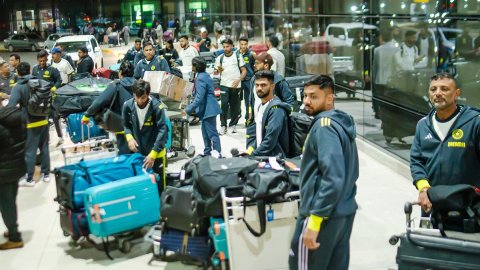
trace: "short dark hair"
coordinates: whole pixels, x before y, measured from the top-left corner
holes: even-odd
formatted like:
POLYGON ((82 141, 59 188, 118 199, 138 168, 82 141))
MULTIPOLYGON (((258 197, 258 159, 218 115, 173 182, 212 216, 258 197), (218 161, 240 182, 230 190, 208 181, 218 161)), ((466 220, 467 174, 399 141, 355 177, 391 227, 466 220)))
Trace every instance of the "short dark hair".
POLYGON ((84 52, 82 53, 88 53, 88 48, 84 46, 85 47, 81 47, 77 50, 84 52))
POLYGON ((234 44, 233 40, 231 38, 227 38, 222 41, 222 45, 225 44, 225 43, 233 46, 234 44))
POLYGON ((270 70, 263 70, 256 72, 254 76, 255 76, 255 80, 261 79, 264 78, 268 80, 272 83, 274 82, 274 72, 270 70))
POLYGON ((275 35, 270 35, 269 40, 269 41, 272 45, 273 47, 277 47, 279 44, 279 40, 277 36, 275 35))
POLYGON ((123 77, 133 77, 134 71, 134 65, 129 61, 122 61, 119 68, 119 71, 121 71, 123 77))
POLYGON ((20 61, 21 59, 19 54, 14 53, 9 55, 11 56, 9 57, 13 57, 17 60, 20 61))
POLYGON ((22 62, 18 65, 17 70, 17 74, 20 76, 25 76, 30 74, 30 64, 27 62, 22 62))
POLYGON ((239 38, 239 42, 242 41, 246 41, 248 44, 249 40, 247 37, 243 36, 239 38))
POLYGON ((48 57, 49 53, 45 50, 40 50, 42 51, 38 52, 37 56, 37 60, 38 59, 45 57, 48 57))
POLYGON ((454 75, 451 74, 447 72, 440 72, 442 73, 438 73, 432 76, 430 81, 445 79, 449 79, 455 81, 455 79, 454 75))
POLYGON ((137 38, 136 40, 135 38, 135 43, 140 43, 143 41, 139 38, 137 38))
POLYGON ((187 35, 184 34, 180 36, 179 39, 186 39, 188 42, 189 39, 187 35))
POLYGON ((335 92, 335 87, 334 82, 332 78, 326 75, 317 75, 313 77, 310 80, 305 83, 304 87, 316 85, 316 86, 320 86, 318 87, 323 90, 324 89, 330 88, 334 94, 335 92))
POLYGON ((416 31, 412 30, 409 30, 405 32, 405 37, 409 37, 417 34, 416 31))
POLYGON ((143 45, 143 47, 144 51, 147 46, 152 46, 153 48, 153 43, 149 41, 147 43, 146 41, 143 45))
POLYGON ((132 86, 132 90, 136 97, 140 97, 146 94, 149 95, 150 93, 150 83, 147 81, 145 81, 142 79, 139 80, 134 82, 132 86))
POLYGON ((196 70, 198 73, 207 71, 206 70, 206 62, 204 58, 200 56, 197 56, 192 59, 192 66, 195 66, 196 70))

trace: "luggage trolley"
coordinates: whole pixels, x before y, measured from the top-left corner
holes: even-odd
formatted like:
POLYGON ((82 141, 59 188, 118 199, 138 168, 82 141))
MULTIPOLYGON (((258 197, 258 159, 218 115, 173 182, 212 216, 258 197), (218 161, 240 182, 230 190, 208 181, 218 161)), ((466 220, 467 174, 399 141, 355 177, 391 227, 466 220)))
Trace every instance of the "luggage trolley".
MULTIPOLYGON (((229 259, 228 261, 229 269, 255 269, 259 270, 284 269, 289 269, 288 262, 291 240, 295 229, 296 219, 298 215, 299 202, 300 202, 299 191, 291 192, 285 195, 285 201, 266 205, 267 213, 267 217, 266 232, 260 237, 256 237, 250 233, 242 219, 243 218, 254 228, 259 228, 258 213, 257 206, 249 204, 249 199, 242 197, 228 197, 228 190, 222 187, 221 191, 222 203, 225 220, 229 259), (246 208, 244 213, 244 202, 246 208)), ((223 258, 212 258, 213 262, 219 262, 223 258)), ((216 264, 217 269, 221 269, 216 264)))
POLYGON ((443 237, 438 229, 431 229, 430 218, 420 218, 420 227, 415 228, 411 217, 412 209, 412 205, 417 205, 418 203, 406 202, 404 208, 406 216, 406 232, 399 235, 392 236, 389 241, 390 245, 395 245, 400 241, 397 251, 396 260, 399 270, 443 269, 480 269, 480 233, 466 233, 446 231, 448 237, 443 237))

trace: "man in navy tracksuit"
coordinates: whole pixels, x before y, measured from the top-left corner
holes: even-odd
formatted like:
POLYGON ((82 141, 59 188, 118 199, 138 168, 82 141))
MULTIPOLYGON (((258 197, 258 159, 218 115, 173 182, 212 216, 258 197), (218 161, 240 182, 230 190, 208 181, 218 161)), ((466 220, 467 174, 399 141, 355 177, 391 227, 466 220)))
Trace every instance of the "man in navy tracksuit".
POLYGON ((239 40, 239 52, 243 58, 244 62, 244 66, 247 72, 245 78, 241 81, 242 93, 243 98, 245 103, 245 120, 249 119, 248 118, 248 103, 250 99, 251 88, 251 80, 254 74, 254 65, 255 61, 254 57, 255 53, 248 48, 248 43, 249 41, 247 37, 241 37, 239 40))
POLYGON ((426 191, 432 186, 441 185, 467 184, 480 187, 480 145, 479 141, 480 135, 480 111, 470 107, 457 105, 457 100, 461 92, 452 76, 446 73, 433 76, 428 91, 429 99, 434 108, 429 114, 418 122, 410 155, 411 159, 411 172, 414 184, 419 192, 418 201, 424 212, 429 213, 432 206, 426 191))
MULTIPOLYGON (((121 116, 122 112, 122 108, 124 103, 128 100, 132 99, 133 96, 132 91, 132 87, 135 81, 133 77, 133 71, 134 67, 132 63, 128 61, 122 61, 119 70, 119 76, 120 80, 115 81, 108 85, 107 89, 101 93, 99 97, 95 99, 91 106, 87 110, 82 119, 82 124, 88 124, 91 118, 104 109, 109 107, 116 93, 118 93, 111 110, 121 116)), ((126 140, 124 131, 116 132, 117 146, 118 146, 119 154, 129 154, 130 150, 126 140)))
POLYGON ((158 185, 160 193, 163 189, 165 184, 166 150, 165 146, 167 141, 168 131, 168 127, 166 123, 166 115, 164 111, 164 105, 157 99, 150 96, 150 84, 144 80, 135 81, 132 87, 134 98, 129 100, 124 103, 122 116, 124 120, 124 128, 126 140, 130 151, 140 153, 145 156, 144 167, 148 169, 153 167, 153 171, 162 176, 163 181, 158 185))
POLYGON ((144 54, 145 58, 140 61, 136 64, 133 78, 138 79, 143 78, 145 71, 163 71, 170 72, 169 66, 167 62, 163 56, 157 56, 154 49, 153 44, 148 42, 143 46, 144 54))
POLYGON ((204 58, 197 56, 192 59, 192 71, 197 74, 194 85, 194 101, 186 107, 185 111, 188 115, 195 111, 195 116, 202 120, 202 134, 205 148, 203 154, 208 156, 214 150, 221 154, 221 145, 219 135, 216 126, 216 118, 221 112, 220 107, 215 97, 213 86, 213 82, 209 74, 206 73, 206 63, 204 58))
POLYGON ((30 65, 25 62, 21 62, 17 68, 19 78, 16 85, 12 90, 12 94, 7 106, 14 106, 19 105, 24 111, 27 118, 27 141, 25 151, 25 158, 27 171, 27 175, 19 183, 20 186, 34 187, 36 183, 33 179, 35 169, 37 149, 40 149, 41 161, 41 179, 45 182, 49 182, 50 167, 49 146, 49 134, 48 117, 38 116, 33 116, 28 114, 28 103, 30 96, 30 88, 28 85, 29 80, 36 79, 34 76, 29 75, 30 69, 30 65))
POLYGON ((133 47, 128 50, 125 55, 123 61, 128 61, 134 64, 134 65, 136 64, 134 61, 137 54, 143 54, 142 49, 142 43, 141 39, 137 38, 133 47))
MULTIPOLYGON (((260 102, 260 100, 256 94, 255 83, 255 77, 252 77, 249 83, 250 94, 248 98, 248 103, 245 99, 245 103, 248 104, 247 108, 248 118, 246 122, 246 136, 247 148, 254 146, 255 142, 256 131, 255 120, 255 113, 254 109, 260 102)), ((292 93, 284 77, 273 71, 274 77, 274 96, 277 96, 281 101, 290 105, 290 112, 293 107, 295 102, 295 98, 292 93)), ((263 70, 269 70, 273 64, 273 60, 272 56, 265 52, 259 55, 254 55, 255 62, 254 67, 256 73, 263 70)))
POLYGON ((255 134, 256 134, 254 143, 247 149, 246 153, 256 156, 275 156, 281 154, 284 158, 289 154, 290 140, 288 124, 288 116, 291 110, 289 105, 282 102, 279 98, 274 96, 274 72, 267 70, 258 72, 254 75, 256 94, 262 101, 252 109, 256 115, 255 134))
POLYGON ((355 140, 356 133, 354 120, 351 116, 341 111, 334 109, 334 83, 330 77, 322 75, 313 78, 305 84, 304 99, 305 110, 308 115, 315 116, 303 150, 300 178, 300 194, 301 200, 298 219, 292 240, 289 261, 290 269, 335 270, 347 270, 349 265, 349 241, 352 230, 354 218, 357 207, 355 199, 356 191, 356 181, 359 175, 358 155, 355 140))

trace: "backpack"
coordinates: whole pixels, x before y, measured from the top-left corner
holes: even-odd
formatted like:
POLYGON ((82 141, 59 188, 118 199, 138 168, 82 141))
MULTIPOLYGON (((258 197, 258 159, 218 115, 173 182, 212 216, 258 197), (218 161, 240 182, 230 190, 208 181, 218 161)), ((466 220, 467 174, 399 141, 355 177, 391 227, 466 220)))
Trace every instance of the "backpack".
MULTIPOLYGON (((240 68, 240 59, 241 57, 238 50, 234 52, 236 56, 237 60, 237 65, 240 71, 241 66, 240 68)), ((220 57, 220 65, 223 66, 223 60, 225 56, 224 52, 220 57)))
POLYGON ((290 133, 290 148, 289 158, 297 157, 302 155, 303 149, 310 127, 312 123, 312 119, 310 117, 303 113, 296 112, 292 112, 288 117, 288 121, 290 133))
POLYGON ((33 116, 44 117, 49 115, 51 110, 52 102, 52 90, 51 92, 52 85, 48 82, 44 80, 40 79, 32 79, 28 81, 29 93, 29 97, 27 105, 27 110, 29 115, 33 116))

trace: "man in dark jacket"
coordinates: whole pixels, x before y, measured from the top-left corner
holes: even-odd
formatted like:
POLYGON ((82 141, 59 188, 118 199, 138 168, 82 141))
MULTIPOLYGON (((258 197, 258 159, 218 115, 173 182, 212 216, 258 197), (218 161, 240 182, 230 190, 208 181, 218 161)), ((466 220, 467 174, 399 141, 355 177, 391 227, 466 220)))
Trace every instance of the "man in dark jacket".
POLYGON ((292 241, 289 261, 290 269, 340 270, 349 269, 349 242, 357 205, 355 200, 356 190, 356 181, 359 175, 358 153, 355 141, 356 133, 354 120, 351 116, 339 110, 334 109, 334 82, 330 77, 322 75, 313 78, 305 84, 304 100, 305 110, 308 115, 315 117, 304 147, 300 175, 300 190, 301 202, 296 227, 292 241))
POLYGON ((256 156, 275 156, 280 154, 286 157, 289 151, 290 145, 289 140, 288 117, 290 110, 290 108, 288 104, 281 102, 279 98, 274 96, 274 72, 267 70, 263 71, 260 71, 255 74, 255 83, 256 95, 261 99, 261 103, 253 109, 256 115, 256 137, 255 144, 249 146, 246 153, 256 156))
POLYGON ((419 192, 418 201, 424 212, 429 213, 432 206, 427 193, 430 186, 464 184, 480 187, 480 147, 478 138, 480 137, 480 111, 470 107, 457 105, 457 100, 461 92, 451 74, 444 73, 433 76, 428 91, 429 99, 434 108, 429 114, 418 122, 410 154, 410 165, 413 182, 419 192))
POLYGON ((87 47, 83 47, 78 49, 78 53, 79 59, 77 63, 77 74, 83 73, 87 73, 91 74, 95 66, 93 59, 89 56, 87 47))
POLYGON ((134 61, 137 54, 143 54, 142 49, 142 40, 138 38, 137 38, 133 47, 129 49, 125 55, 123 60, 126 61, 128 61, 135 64, 134 61))
POLYGON ((250 88, 251 86, 251 80, 254 74, 254 67, 255 61, 254 57, 255 53, 249 49, 248 44, 249 41, 247 37, 240 37, 239 42, 239 51, 243 59, 245 64, 244 66, 247 72, 245 78, 241 81, 242 87, 242 95, 244 100, 245 106, 245 119, 248 120, 248 103, 250 99, 250 93, 252 92, 250 88))
POLYGON ((124 130, 129 149, 133 152, 138 152, 145 156, 144 165, 145 168, 153 168, 153 171, 162 176, 163 183, 158 185, 160 193, 165 186, 166 152, 165 146, 167 141, 168 131, 168 127, 166 123, 166 115, 164 111, 164 106, 160 101, 155 98, 150 96, 150 84, 145 81, 141 80, 134 82, 132 87, 134 98, 124 103, 122 116, 124 120, 124 130))
POLYGON ((134 72, 134 78, 137 79, 143 78, 145 71, 163 71, 170 72, 169 66, 167 62, 163 56, 157 56, 154 49, 153 44, 148 41, 143 47, 145 58, 136 64, 134 72))
MULTIPOLYGON (((54 67, 50 65, 47 65, 48 52, 42 49, 37 55, 38 64, 33 67, 32 71, 32 75, 38 79, 42 79, 49 82, 53 85, 52 92, 61 87, 62 83, 60 72, 54 67)), ((57 146, 63 144, 63 135, 62 128, 60 122, 60 118, 57 112, 52 109, 50 117, 53 120, 58 138, 57 146)))
POLYGON ((10 66, 5 60, 1 59, 0 60, 0 102, 4 99, 8 99, 11 93, 12 88, 15 86, 17 79, 17 75, 14 73, 10 71, 10 66))
POLYGON ((16 201, 18 190, 18 179, 26 173, 25 158, 25 151, 26 133, 25 126, 26 122, 23 112, 18 107, 10 107, 4 108, 0 102, 0 149, 3 149, 0 152, 0 211, 8 232, 3 235, 8 237, 8 241, 0 245, 0 250, 3 250, 23 247, 23 243, 21 235, 18 230, 17 220, 18 220, 16 201))
POLYGON ((27 84, 29 80, 36 78, 28 74, 30 71, 30 65, 26 62, 21 62, 18 67, 17 70, 19 77, 17 84, 13 89, 11 97, 7 106, 13 106, 20 105, 26 116, 27 120, 27 137, 25 162, 26 161, 27 174, 25 178, 21 179, 19 185, 31 187, 35 186, 35 182, 33 179, 36 161, 37 149, 40 149, 41 161, 41 178, 45 182, 49 182, 50 167, 49 146, 49 132, 48 117, 34 116, 29 115, 27 110, 29 97, 30 97, 30 88, 27 84))
MULTIPOLYGON (((120 65, 119 72, 119 76, 120 80, 115 81, 109 84, 107 88, 99 97, 95 99, 91 106, 87 110, 82 119, 82 124, 89 124, 90 118, 103 111, 104 109, 109 107, 116 93, 118 93, 111 110, 119 115, 122 115, 122 108, 124 103, 128 100, 132 99, 133 96, 132 91, 132 87, 135 81, 133 78, 133 64, 127 61, 123 61, 120 65)), ((126 154, 130 153, 125 137, 125 133, 123 132, 116 132, 117 146, 118 146, 119 154, 126 154)))
POLYGON ((215 97, 213 86, 213 82, 209 74, 206 73, 206 63, 204 57, 197 56, 192 59, 192 72, 196 73, 194 93, 194 99, 192 103, 187 106, 185 110, 188 115, 195 111, 195 116, 199 118, 202 122, 202 134, 205 148, 203 153, 206 155, 210 155, 213 149, 214 150, 221 154, 221 145, 219 135, 216 126, 216 118, 221 112, 220 107, 215 97))
MULTIPOLYGON (((255 113, 254 108, 260 104, 260 98, 254 93, 256 92, 255 85, 255 77, 252 77, 249 88, 250 92, 249 96, 248 107, 248 118, 246 124, 247 148, 255 144, 256 129, 255 122, 255 113)), ((290 105, 292 111, 295 101, 295 99, 284 77, 273 71, 274 77, 274 95, 278 97, 281 101, 290 105)), ((273 59, 272 56, 265 52, 258 55, 254 55, 255 61, 254 68, 256 73, 257 72, 265 70, 270 70, 273 63, 273 59)))

